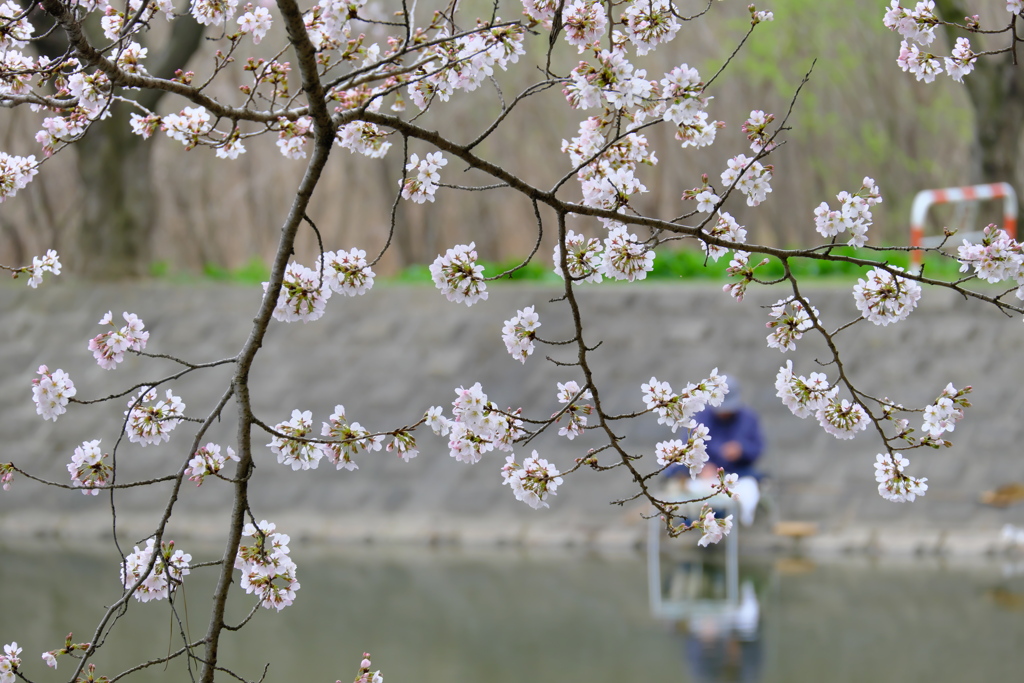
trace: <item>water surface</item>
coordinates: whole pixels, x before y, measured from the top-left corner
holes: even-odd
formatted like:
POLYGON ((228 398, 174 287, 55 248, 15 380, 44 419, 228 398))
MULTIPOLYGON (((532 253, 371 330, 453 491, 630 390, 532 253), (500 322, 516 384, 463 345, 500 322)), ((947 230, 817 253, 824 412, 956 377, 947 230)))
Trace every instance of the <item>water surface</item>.
MULTIPOLYGON (((609 558, 580 554, 362 548, 292 547, 302 585, 295 605, 278 614, 261 611, 242 633, 227 636, 224 657, 248 680, 257 680, 269 661, 266 681, 351 681, 362 652, 369 650, 388 683, 519 683, 523 681, 607 683, 634 681, 895 682, 959 683, 969 680, 1020 680, 1024 665, 1024 578, 1019 566, 981 562, 969 572, 932 561, 873 566, 864 560, 818 566, 806 561, 764 559, 744 562, 740 569, 742 616, 731 607, 720 553, 662 561, 660 594, 664 601, 700 606, 687 619, 673 620, 652 616, 644 557, 609 558)), ((102 607, 119 597, 117 564, 93 552, 52 546, 4 548, 0 571, 4 607, 0 611, 0 640, 22 644, 25 672, 36 681, 62 681, 72 669, 66 657, 56 673, 44 669, 38 653, 59 647, 70 630, 77 641, 89 639, 102 607)), ((160 656, 179 643, 167 603, 133 604, 96 660, 99 674, 113 675, 139 660, 160 656)), ((203 634, 214 570, 202 568, 189 577, 180 606, 193 639, 203 634)), ((187 671, 176 662, 167 671, 155 666, 129 681, 189 681, 187 671)), ((253 602, 236 588, 231 614, 241 619, 253 602)), ((200 560, 215 556, 216 551, 186 549, 200 560)))

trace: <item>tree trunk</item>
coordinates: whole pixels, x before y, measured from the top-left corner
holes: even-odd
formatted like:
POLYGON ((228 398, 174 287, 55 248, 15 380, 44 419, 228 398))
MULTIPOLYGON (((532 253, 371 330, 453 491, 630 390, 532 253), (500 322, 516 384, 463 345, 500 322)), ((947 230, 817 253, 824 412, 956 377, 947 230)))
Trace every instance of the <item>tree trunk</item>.
MULTIPOLYGON (((964 78, 975 114, 974 135, 972 146, 972 179, 979 182, 1001 182, 1018 183, 1021 137, 1024 132, 1024 68, 1013 65, 1011 54, 979 59, 973 72, 964 78)), ((1018 192, 1024 189, 1018 186, 1018 192)))
MULTIPOLYGON (((93 123, 83 139, 75 144, 78 170, 83 190, 83 201, 74 256, 68 259, 68 269, 90 278, 113 279, 136 277, 147 273, 150 265, 152 235, 156 205, 151 166, 154 140, 145 140, 131 132, 130 121, 131 108, 115 101, 109 118, 93 123)), ((172 78, 176 70, 185 66, 202 42, 205 27, 187 16, 175 21, 166 42, 149 52, 159 54, 146 65, 154 77, 172 78)), ((68 42, 60 31, 52 30, 52 21, 41 9, 30 15, 41 38, 32 44, 41 54, 50 57, 64 55, 68 42)), ((149 90, 140 94, 137 102, 153 112, 165 91, 149 90)), ((93 34, 97 27, 90 24, 93 34)))
MULTIPOLYGON (((1020 164, 1024 123, 1024 66, 1014 64, 1012 53, 977 58, 974 71, 963 78, 974 113, 974 125, 968 181, 975 184, 1005 182, 1010 183, 1017 192, 1018 216, 1024 218, 1024 165, 1020 164)), ((958 36, 967 36, 972 42, 974 50, 1002 48, 1008 39, 1003 33, 979 45, 980 36, 967 34, 957 29, 947 27, 946 34, 951 47, 958 36)), ((959 0, 938 0, 937 5, 944 20, 962 22, 969 12, 959 0)))
POLYGON ((129 123, 129 108, 117 106, 110 118, 93 124, 86 136, 77 144, 78 170, 84 189, 76 253, 71 268, 89 278, 111 280, 145 275, 149 267, 152 229, 155 207, 151 166, 153 144, 132 133, 129 123))

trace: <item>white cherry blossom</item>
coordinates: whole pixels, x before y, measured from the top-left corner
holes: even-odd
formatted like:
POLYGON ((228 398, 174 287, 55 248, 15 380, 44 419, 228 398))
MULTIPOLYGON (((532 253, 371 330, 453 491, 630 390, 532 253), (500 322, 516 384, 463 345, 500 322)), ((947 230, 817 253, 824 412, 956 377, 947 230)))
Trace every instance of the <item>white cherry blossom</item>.
POLYGON ((127 555, 120 569, 121 581, 125 588, 130 588, 142 579, 133 595, 139 602, 148 602, 154 600, 166 599, 180 584, 184 576, 190 574, 191 555, 175 549, 173 541, 163 544, 153 560, 155 549, 155 539, 149 538, 143 550, 136 546, 131 554, 127 555), (152 561, 152 569, 146 574, 152 561))
POLYGON ((37 372, 41 376, 32 380, 33 401, 36 407, 36 412, 45 419, 56 421, 58 417, 66 412, 66 407, 70 399, 76 395, 77 390, 73 382, 66 372, 59 368, 51 373, 46 365, 40 365, 37 372))
POLYGON ((274 430, 286 436, 274 436, 268 446, 277 457, 277 462, 290 467, 294 471, 301 470, 316 469, 324 453, 319 444, 287 437, 298 437, 302 439, 309 439, 314 438, 311 411, 302 411, 294 409, 290 420, 273 425, 274 430))
POLYGON ((513 453, 506 457, 506 463, 502 469, 503 484, 509 485, 517 499, 536 509, 549 506, 547 500, 548 496, 557 495, 557 489, 563 482, 560 471, 546 460, 539 457, 535 449, 531 456, 526 458, 520 466, 516 461, 513 453))
POLYGON ((856 305, 863 317, 874 324, 883 326, 905 319, 916 306, 921 296, 921 286, 916 282, 893 274, 888 271, 876 268, 869 271, 863 279, 859 279, 853 290, 856 305))
POLYGON ((483 275, 483 267, 476 264, 477 256, 474 242, 467 245, 459 245, 447 250, 443 256, 438 256, 429 268, 436 287, 445 295, 448 300, 457 303, 465 303, 468 307, 489 297, 483 275))
POLYGON ((913 502, 917 496, 923 496, 927 490, 927 478, 914 478, 904 474, 904 468, 909 465, 909 460, 893 453, 880 454, 876 456, 875 468, 879 494, 884 498, 893 502, 913 502))
POLYGON ((533 353, 535 345, 534 341, 537 329, 541 324, 533 306, 530 306, 518 311, 516 316, 504 322, 502 330, 502 338, 510 355, 515 359, 525 364, 526 358, 533 353))
POLYGON ((713 510, 706 507, 702 510, 702 515, 700 521, 695 524, 701 530, 703 535, 698 541, 699 546, 706 546, 720 542, 731 531, 733 515, 729 514, 725 519, 717 519, 713 510))
POLYGON ((156 388, 144 387, 129 400, 125 429, 131 443, 138 443, 142 446, 158 445, 169 440, 171 431, 181 422, 184 415, 185 404, 170 389, 166 390, 165 399, 157 400, 156 388))

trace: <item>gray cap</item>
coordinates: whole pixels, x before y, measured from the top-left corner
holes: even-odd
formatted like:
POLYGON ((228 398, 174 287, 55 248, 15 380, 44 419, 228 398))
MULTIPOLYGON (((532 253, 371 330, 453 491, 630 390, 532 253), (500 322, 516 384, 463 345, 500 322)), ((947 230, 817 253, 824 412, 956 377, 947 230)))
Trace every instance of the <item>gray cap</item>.
POLYGON ((730 413, 738 411, 743 405, 741 393, 741 386, 738 380, 731 377, 728 380, 729 388, 729 392, 725 397, 721 405, 713 409, 717 413, 730 413))

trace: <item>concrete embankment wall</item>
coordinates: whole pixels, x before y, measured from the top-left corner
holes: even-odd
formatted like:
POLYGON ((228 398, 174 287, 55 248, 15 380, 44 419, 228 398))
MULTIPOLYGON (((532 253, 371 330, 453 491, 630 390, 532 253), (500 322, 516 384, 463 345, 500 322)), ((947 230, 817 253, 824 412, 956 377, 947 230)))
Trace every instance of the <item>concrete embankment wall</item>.
MULTIPOLYGON (((952 434, 953 448, 910 452, 913 475, 929 477, 929 494, 912 504, 889 504, 877 495, 872 464, 881 444, 871 431, 843 442, 823 433, 814 421, 794 418, 775 396, 774 378, 788 358, 802 375, 819 369, 836 376, 820 340, 806 340, 788 355, 765 347, 767 306, 786 294, 782 289, 754 290, 738 305, 713 285, 636 285, 584 288, 579 297, 589 345, 601 342, 592 359, 608 410, 625 413, 643 409, 639 385, 654 376, 677 387, 704 377, 713 368, 740 379, 746 401, 761 413, 769 446, 762 467, 769 475, 769 508, 755 527, 765 530, 769 519, 817 521, 822 533, 808 543, 824 549, 982 552, 1000 550, 999 531, 1005 522, 1024 526, 1024 508, 996 509, 979 504, 979 494, 1005 483, 1023 481, 1024 327, 983 304, 943 291, 926 290, 918 308, 906 322, 885 328, 862 323, 838 335, 847 374, 861 389, 913 406, 932 400, 947 383, 975 386, 974 406, 952 434)), ((261 419, 271 424, 288 419, 293 408, 312 411, 315 423, 326 420, 337 403, 369 430, 384 430, 415 422, 430 405, 442 405, 449 414, 455 387, 480 381, 493 402, 542 418, 558 410, 555 382, 581 378, 577 369, 550 364, 544 355, 568 362, 576 356, 571 347, 542 347, 524 366, 508 357, 500 338, 501 322, 530 304, 540 312, 543 338, 558 340, 571 335, 567 307, 556 289, 526 285, 492 286, 490 299, 470 309, 449 303, 431 287, 380 286, 367 297, 331 299, 324 319, 311 324, 274 324, 252 374, 254 405, 261 419)), ((609 505, 637 490, 623 471, 578 473, 566 480, 548 510, 535 511, 517 502, 500 480, 504 457, 494 453, 473 467, 448 458, 446 440, 423 432, 420 457, 406 464, 384 451, 359 458, 359 471, 337 471, 324 460, 318 470, 293 472, 276 462, 260 433, 252 505, 254 517, 272 519, 295 536, 351 541, 632 544, 643 537, 642 504, 609 505)), ((105 311, 137 313, 151 332, 148 350, 203 363, 233 356, 246 340, 260 294, 258 289, 224 285, 178 286, 160 283, 89 286, 59 280, 32 292, 18 282, 0 288, 0 425, 1 461, 12 461, 44 478, 68 483, 66 466, 76 445, 95 438, 109 451, 117 441, 127 396, 99 405, 75 406, 54 424, 34 414, 29 385, 40 363, 70 372, 81 400, 106 396, 180 371, 174 361, 129 358, 115 372, 99 369, 86 347, 105 311)), ((0 494, 0 535, 110 535, 109 498, 39 486, 18 475, 11 491, 0 494)), ((177 535, 217 536, 225 518, 230 491, 224 482, 210 480, 203 487, 186 486, 171 525, 177 535)), ((184 424, 166 445, 142 449, 123 441, 117 451, 120 483, 174 473, 188 455, 191 430, 184 424)), ((118 524, 128 537, 145 534, 164 507, 168 484, 117 492, 118 524)), ((192 416, 205 416, 224 392, 230 370, 226 367, 189 374, 171 384, 192 416)), ((828 286, 805 291, 832 328, 856 313, 850 288, 828 286)), ((672 434, 649 415, 620 426, 626 449, 645 454, 672 434)), ((596 442, 545 435, 529 445, 564 469, 596 442)), ((208 439, 226 445, 233 442, 235 425, 230 405, 208 439)))

